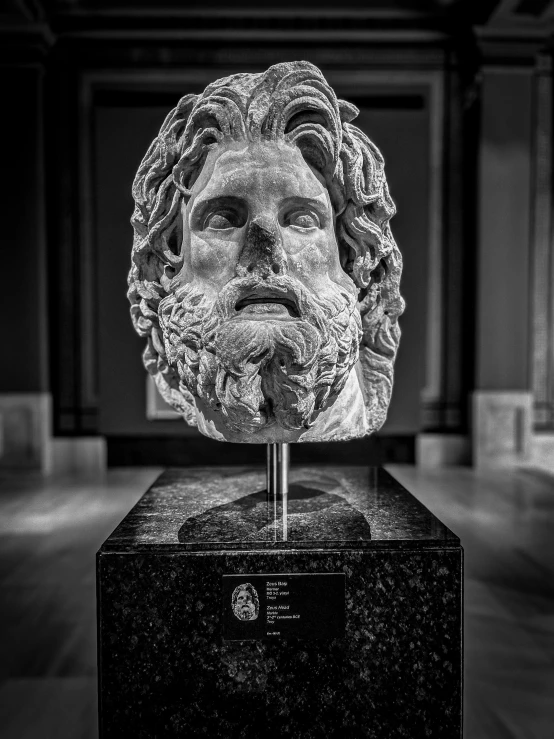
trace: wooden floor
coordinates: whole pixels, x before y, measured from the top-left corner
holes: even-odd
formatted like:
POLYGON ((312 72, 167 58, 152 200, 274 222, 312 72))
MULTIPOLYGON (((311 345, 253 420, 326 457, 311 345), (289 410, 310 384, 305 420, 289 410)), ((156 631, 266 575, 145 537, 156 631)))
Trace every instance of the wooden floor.
MULTIPOLYGON (((154 469, 112 469, 101 483, 72 479, 44 482, 38 478, 0 474, 0 739, 91 739, 97 735, 96 706, 94 554, 104 539, 160 472, 154 469)), ((477 474, 467 468, 423 472, 412 467, 392 466, 388 469, 461 537, 465 550, 465 739, 554 739, 554 478, 534 471, 477 474)))

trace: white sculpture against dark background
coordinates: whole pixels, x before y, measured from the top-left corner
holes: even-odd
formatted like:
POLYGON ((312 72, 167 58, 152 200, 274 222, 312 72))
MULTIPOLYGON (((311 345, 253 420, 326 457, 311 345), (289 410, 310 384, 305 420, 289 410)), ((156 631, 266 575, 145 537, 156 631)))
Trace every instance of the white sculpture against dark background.
POLYGON ((135 329, 148 340, 143 361, 165 400, 207 436, 220 440, 261 443, 345 440, 360 437, 379 429, 385 420, 393 385, 393 367, 400 336, 398 320, 405 306, 398 290, 403 261, 388 224, 395 208, 388 191, 382 154, 363 132, 351 123, 358 113, 355 106, 338 99, 320 71, 308 61, 275 65, 262 74, 239 74, 215 81, 200 95, 186 95, 169 114, 139 168, 133 187, 135 206, 132 222, 135 232, 128 292, 135 329))

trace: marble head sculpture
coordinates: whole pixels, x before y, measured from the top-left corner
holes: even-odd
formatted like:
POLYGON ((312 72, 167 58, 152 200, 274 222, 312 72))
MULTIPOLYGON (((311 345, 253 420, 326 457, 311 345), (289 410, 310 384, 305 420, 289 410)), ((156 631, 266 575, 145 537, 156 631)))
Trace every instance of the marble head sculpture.
POLYGON ((252 621, 257 619, 259 612, 259 600, 257 592, 251 583, 245 583, 236 587, 232 595, 232 607, 235 617, 242 621, 252 621))
POLYGON ((165 400, 204 434, 218 440, 263 443, 343 440, 360 437, 379 429, 385 420, 393 383, 393 366, 400 335, 398 320, 404 305, 398 289, 403 261, 388 224, 396 210, 388 191, 382 154, 363 132, 351 123, 359 112, 354 105, 338 99, 318 68, 307 62, 272 65, 264 74, 238 74, 212 82, 201 95, 187 94, 168 115, 140 166, 133 185, 135 208, 132 221, 135 232, 128 292, 135 329, 147 342, 143 361, 165 400))

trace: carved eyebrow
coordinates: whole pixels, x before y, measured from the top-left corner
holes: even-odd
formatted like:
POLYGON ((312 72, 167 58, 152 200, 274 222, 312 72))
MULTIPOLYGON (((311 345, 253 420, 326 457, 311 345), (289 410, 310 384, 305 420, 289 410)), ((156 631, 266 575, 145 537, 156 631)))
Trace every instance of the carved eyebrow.
POLYGON ((316 208, 318 210, 322 208, 326 212, 328 208, 326 200, 309 197, 301 196, 291 196, 283 199, 282 203, 282 207, 287 207, 296 205, 316 208))

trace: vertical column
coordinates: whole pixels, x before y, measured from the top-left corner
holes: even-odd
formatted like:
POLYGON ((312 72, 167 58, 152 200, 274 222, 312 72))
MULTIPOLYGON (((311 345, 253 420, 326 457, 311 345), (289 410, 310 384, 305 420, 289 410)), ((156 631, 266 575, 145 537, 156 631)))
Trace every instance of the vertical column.
POLYGON ((485 66, 483 72, 481 108, 481 132, 478 179, 478 216, 476 373, 472 426, 473 460, 477 466, 510 465, 529 460, 531 439, 531 404, 529 363, 530 349, 529 315, 530 232, 532 207, 531 202, 532 114, 533 70, 530 66, 485 66))
POLYGON ((533 463, 552 471, 554 467, 554 255, 553 210, 553 99, 552 52, 539 54, 537 62, 534 89, 534 134, 535 140, 533 182, 534 202, 531 245, 531 324, 532 340, 531 363, 531 383, 534 404, 533 415, 535 434, 533 441, 533 463))
POLYGON ((48 390, 47 322, 47 270, 45 234, 43 153, 43 72, 41 64, 23 64, 16 66, 0 67, 0 76, 4 100, 10 102, 0 119, 1 136, 3 143, 3 173, 0 179, 0 197, 4 211, 2 222, 2 288, 0 292, 0 311, 3 317, 3 360, 0 364, 0 417, 1 433, 0 464, 11 466, 44 466, 46 447, 51 431, 50 397, 48 390))
POLYGON ((550 54, 539 55, 534 88, 534 132, 535 138, 533 182, 534 200, 531 247, 532 253, 532 265, 531 284, 532 290, 531 315, 533 347, 531 358, 531 382, 534 398, 534 418, 537 428, 554 430, 554 332, 554 272, 552 218, 552 123, 552 58, 550 54))
POLYGON ((440 246, 431 257, 431 269, 435 275, 435 299, 428 308, 430 322, 427 336, 428 366, 434 370, 422 395, 422 431, 416 438, 416 458, 419 466, 436 467, 468 463, 470 452, 468 429, 468 396, 473 389, 474 342, 471 327, 473 322, 475 266, 474 252, 475 244, 475 182, 476 154, 475 150, 476 108, 475 50, 470 44, 450 49, 446 62, 440 94, 439 123, 432 122, 431 132, 441 156, 434 166, 441 198, 433 205, 439 225, 438 242, 440 246))

